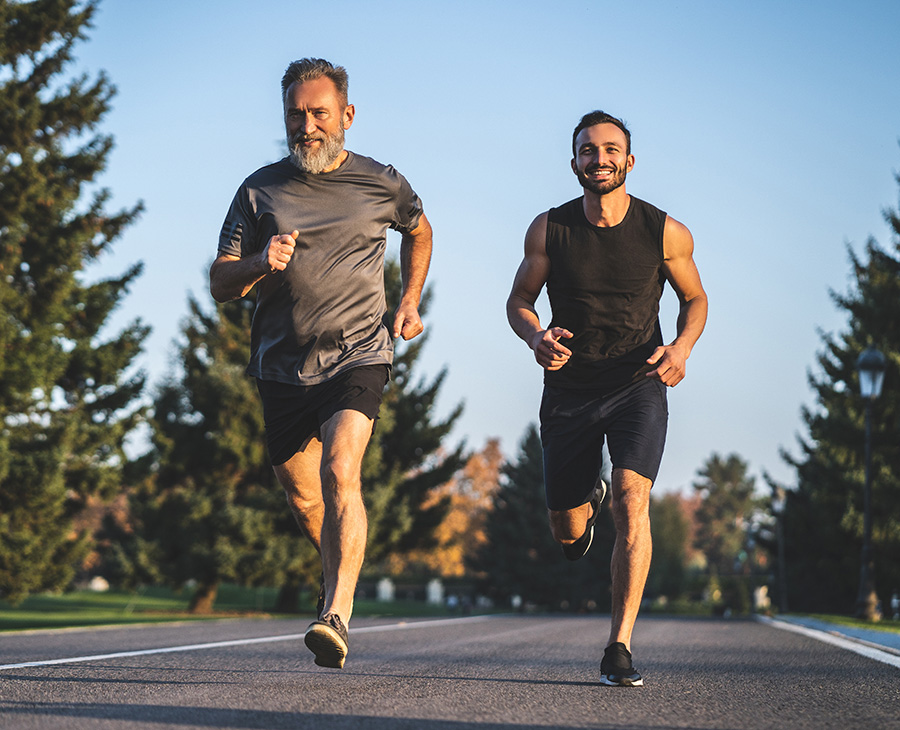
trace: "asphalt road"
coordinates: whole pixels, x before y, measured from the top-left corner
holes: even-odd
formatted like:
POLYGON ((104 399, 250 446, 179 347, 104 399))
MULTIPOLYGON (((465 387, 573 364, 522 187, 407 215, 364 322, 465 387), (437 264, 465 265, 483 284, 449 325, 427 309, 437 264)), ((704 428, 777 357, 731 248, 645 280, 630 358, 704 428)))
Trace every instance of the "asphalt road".
POLYGON ((350 637, 351 651, 343 671, 315 667, 300 637, 308 621, 258 620, 0 635, 0 728, 44 729, 277 728, 420 729, 519 728, 819 728, 900 728, 900 669, 812 638, 751 621, 640 617, 634 643, 635 665, 646 679, 643 688, 608 688, 599 684, 599 662, 608 626, 606 617, 500 616, 401 623, 366 619, 353 620, 350 637))

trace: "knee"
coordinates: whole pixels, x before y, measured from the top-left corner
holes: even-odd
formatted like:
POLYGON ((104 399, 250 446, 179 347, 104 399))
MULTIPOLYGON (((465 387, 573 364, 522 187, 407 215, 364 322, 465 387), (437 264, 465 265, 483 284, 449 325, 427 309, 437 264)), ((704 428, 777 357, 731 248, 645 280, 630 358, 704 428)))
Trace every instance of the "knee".
POLYGON ((620 531, 629 531, 649 525, 649 511, 651 482, 644 478, 640 477, 636 479, 622 479, 614 486, 611 510, 616 529, 620 531))
POLYGON ((345 459, 335 458, 323 463, 321 473, 323 492, 324 497, 340 500, 353 498, 361 493, 360 472, 359 466, 345 459))
POLYGON ((322 505, 321 497, 317 499, 306 497, 297 490, 289 489, 284 490, 287 503, 292 511, 298 515, 307 515, 321 509, 322 505))

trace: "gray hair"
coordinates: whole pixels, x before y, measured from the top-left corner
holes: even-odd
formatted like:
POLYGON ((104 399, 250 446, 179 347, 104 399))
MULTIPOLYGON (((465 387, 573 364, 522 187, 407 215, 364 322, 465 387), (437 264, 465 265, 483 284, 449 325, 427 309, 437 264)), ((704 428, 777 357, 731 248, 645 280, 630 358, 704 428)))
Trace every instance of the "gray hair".
POLYGON ((281 82, 283 103, 286 98, 288 88, 295 83, 300 84, 323 77, 328 78, 334 83, 343 105, 347 107, 349 81, 346 69, 341 66, 335 66, 326 60, 317 58, 305 58, 294 62, 287 67, 281 82))

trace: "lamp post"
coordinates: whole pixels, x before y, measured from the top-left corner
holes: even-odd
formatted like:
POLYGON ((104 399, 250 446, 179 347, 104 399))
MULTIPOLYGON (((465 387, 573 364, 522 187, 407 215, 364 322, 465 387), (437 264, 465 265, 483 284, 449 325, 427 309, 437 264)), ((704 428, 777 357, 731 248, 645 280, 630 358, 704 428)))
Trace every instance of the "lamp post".
POLYGON ((865 399, 865 471, 864 494, 864 528, 859 591, 857 599, 857 616, 872 621, 879 621, 878 601, 874 583, 874 565, 871 546, 872 524, 871 494, 872 450, 872 410, 874 402, 881 394, 886 364, 884 356, 876 349, 871 346, 862 352, 857 362, 861 396, 865 399))
POLYGON ((786 614, 788 610, 784 537, 784 526, 783 522, 786 503, 786 493, 783 487, 773 485, 772 508, 776 518, 776 533, 778 560, 778 608, 780 613, 786 614))

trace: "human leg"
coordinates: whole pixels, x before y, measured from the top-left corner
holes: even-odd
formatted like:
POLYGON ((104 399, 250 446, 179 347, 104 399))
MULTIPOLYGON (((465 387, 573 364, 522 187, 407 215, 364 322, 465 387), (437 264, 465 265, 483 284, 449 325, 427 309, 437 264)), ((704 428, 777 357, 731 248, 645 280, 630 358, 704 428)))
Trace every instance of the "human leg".
POLYGON ((550 528, 554 540, 560 543, 567 558, 575 561, 585 554, 592 541, 593 527, 606 492, 606 485, 599 478, 603 440, 603 435, 596 412, 601 399, 591 395, 562 389, 545 387, 541 408, 541 438, 543 450, 544 478, 550 528))
POLYGON ((324 505, 321 480, 322 443, 317 434, 309 437, 298 452, 286 462, 273 467, 276 476, 284 491, 290 509, 302 532, 306 535, 317 551, 321 552, 321 535, 324 513, 324 505))
POLYGON ((347 625, 352 611, 353 596, 363 560, 367 530, 367 520, 361 493, 360 473, 362 458, 372 430, 372 419, 355 410, 341 410, 335 414, 322 425, 322 458, 320 475, 324 507, 321 535, 321 550, 325 591, 318 619, 309 626, 304 639, 307 646, 316 656, 315 661, 320 666, 342 668, 349 649, 347 625))
POLYGON ((609 643, 621 643, 630 651, 632 631, 641 601, 652 554, 649 512, 650 492, 661 462, 667 430, 667 399, 665 386, 655 381, 646 381, 623 391, 611 400, 607 432, 610 455, 613 467, 612 482, 612 512, 616 536, 611 564, 612 580, 612 622, 609 643))
POLYGON ((356 410, 341 410, 322 425, 321 489, 324 509, 321 533, 321 550, 326 589, 323 615, 330 613, 337 613, 345 623, 349 621, 356 585, 363 560, 367 533, 367 518, 362 497, 360 473, 363 456, 372 432, 373 420, 356 410))
POLYGON ((608 644, 621 643, 630 651, 632 632, 640 606, 651 560, 652 550, 649 511, 649 504, 652 481, 629 469, 614 469, 613 476, 611 509, 616 532, 616 536, 611 563, 612 591, 612 622, 608 644))
POLYGON ((601 505, 607 493, 607 484, 598 477, 589 502, 574 509, 561 511, 553 510, 548 510, 551 532, 555 540, 561 545, 564 556, 571 561, 577 560, 584 556, 590 548, 593 541, 595 523, 598 517, 601 505))

